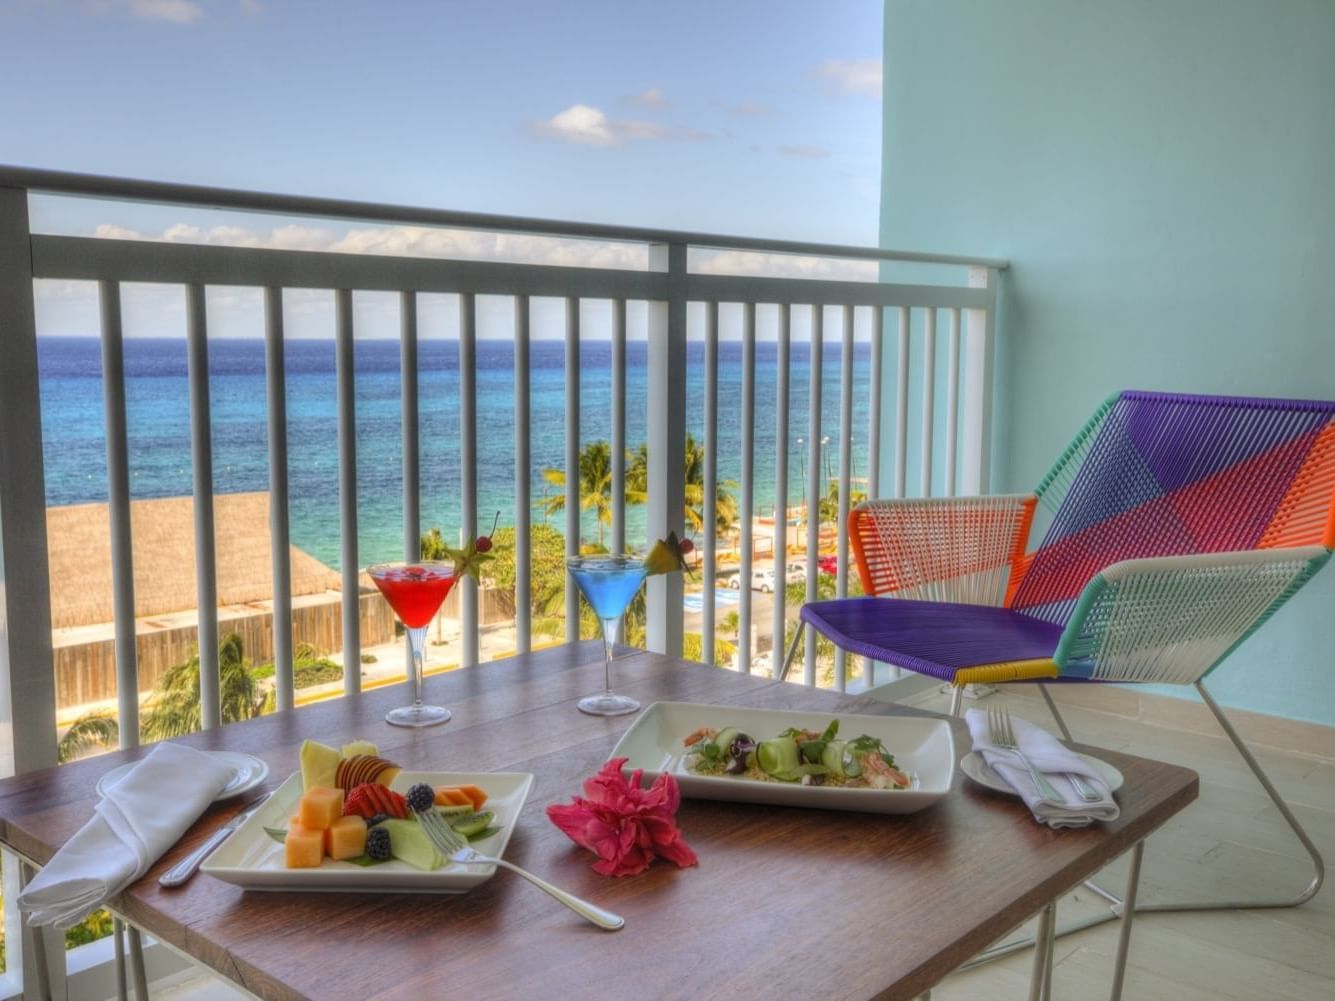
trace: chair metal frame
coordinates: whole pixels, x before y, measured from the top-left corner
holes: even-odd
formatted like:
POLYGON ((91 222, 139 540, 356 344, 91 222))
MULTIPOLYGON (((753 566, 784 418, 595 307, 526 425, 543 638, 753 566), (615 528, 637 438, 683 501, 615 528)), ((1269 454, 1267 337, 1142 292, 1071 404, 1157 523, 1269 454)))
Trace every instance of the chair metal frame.
MULTIPOLYGON (((965 683, 1036 682, 1066 741, 1071 734, 1045 682, 1150 682, 1193 685, 1310 858, 1314 875, 1299 894, 1258 899, 1134 903, 1135 913, 1293 907, 1311 901, 1324 883, 1325 863, 1315 844, 1205 685, 1203 680, 1325 564, 1335 548, 1335 403, 1129 392, 1113 395, 1096 411, 1033 494, 868 501, 849 513, 849 534, 865 594, 901 600, 993 605, 1063 627, 1052 657, 972 664, 937 673, 954 684, 950 713, 958 716, 965 683), (1049 518, 1041 544, 1030 552, 1025 548, 1038 510, 1049 518)), ((1091 882, 1111 911, 1060 929, 1059 936, 1124 916, 1126 901, 1091 882)), ((807 604, 779 676, 785 679, 806 625, 821 628, 820 608, 837 602, 807 604)), ((968 964, 976 965, 1034 944, 1028 939, 992 948, 968 964)), ((875 659, 921 671, 885 649, 875 659)))

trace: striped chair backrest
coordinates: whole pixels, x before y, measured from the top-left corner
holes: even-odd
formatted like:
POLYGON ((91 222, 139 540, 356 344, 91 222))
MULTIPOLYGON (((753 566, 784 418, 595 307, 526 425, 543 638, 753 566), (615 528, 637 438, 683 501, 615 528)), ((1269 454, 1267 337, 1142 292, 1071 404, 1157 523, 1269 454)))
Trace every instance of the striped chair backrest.
POLYGON ((1127 391, 1107 400, 1038 488, 1039 501, 1052 517, 1039 546, 1018 563, 1007 590, 1007 606, 1052 623, 1066 623, 1084 586, 1104 567, 1128 559, 1314 545, 1335 548, 1335 402, 1322 402, 1201 396, 1127 391))

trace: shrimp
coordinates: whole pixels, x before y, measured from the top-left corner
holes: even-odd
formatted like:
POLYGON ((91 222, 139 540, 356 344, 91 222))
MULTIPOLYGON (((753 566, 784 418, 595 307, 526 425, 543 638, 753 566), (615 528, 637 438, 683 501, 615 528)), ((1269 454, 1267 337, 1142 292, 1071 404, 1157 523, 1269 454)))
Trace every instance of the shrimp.
POLYGON ((717 735, 717 730, 706 726, 702 726, 685 738, 682 745, 689 748, 702 740, 713 740, 717 735))
POLYGON ((862 758, 863 777, 871 787, 882 789, 904 789, 909 787, 911 783, 909 777, 901 771, 887 764, 879 753, 867 753, 862 758))

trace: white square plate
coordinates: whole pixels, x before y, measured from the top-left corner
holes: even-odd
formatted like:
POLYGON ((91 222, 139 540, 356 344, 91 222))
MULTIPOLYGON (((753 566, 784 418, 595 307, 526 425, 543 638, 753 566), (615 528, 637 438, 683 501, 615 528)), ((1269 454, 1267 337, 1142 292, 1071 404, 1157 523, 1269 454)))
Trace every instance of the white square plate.
POLYGON ((643 769, 648 780, 667 769, 676 778, 685 797, 874 813, 903 814, 922 810, 949 794, 953 781, 956 759, 951 727, 945 720, 922 717, 836 714, 804 711, 770 710, 704 704, 661 702, 650 705, 617 744, 610 757, 627 757, 626 769, 643 769), (914 786, 906 791, 826 786, 804 786, 799 783, 769 782, 737 777, 696 775, 685 768, 683 739, 704 725, 712 728, 737 727, 757 741, 772 738, 790 726, 823 731, 833 718, 839 721, 839 737, 850 739, 864 734, 881 739, 899 768, 915 776, 914 786))
MULTIPOLYGON (((283 846, 265 832, 265 826, 286 829, 303 791, 300 773, 293 773, 270 798, 207 858, 200 870, 215 878, 251 889, 268 890, 461 893, 480 885, 494 874, 495 866, 448 864, 430 873, 395 859, 371 867, 325 859, 320 868, 286 869, 283 846)), ((495 812, 493 825, 503 828, 498 834, 473 844, 481 853, 501 858, 532 784, 534 775, 527 773, 402 772, 395 779, 390 787, 402 793, 416 783, 477 785, 489 795, 483 809, 495 812)))

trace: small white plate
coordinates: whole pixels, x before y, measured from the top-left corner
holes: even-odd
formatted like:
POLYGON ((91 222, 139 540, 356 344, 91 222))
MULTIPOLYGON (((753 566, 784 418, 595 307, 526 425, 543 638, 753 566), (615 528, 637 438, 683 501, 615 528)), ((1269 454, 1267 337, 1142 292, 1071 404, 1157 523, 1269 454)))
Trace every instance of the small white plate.
POLYGON ((648 707, 619 741, 609 758, 628 758, 625 770, 643 769, 648 782, 665 769, 675 776, 684 797, 787 806, 903 815, 927 808, 951 793, 955 756, 951 727, 944 719, 901 715, 860 715, 815 711, 768 710, 726 705, 660 702, 648 707), (758 740, 772 738, 790 726, 822 730, 834 719, 839 719, 839 736, 849 738, 864 734, 880 738, 899 768, 916 777, 912 788, 905 790, 816 786, 730 777, 697 775, 685 768, 683 739, 703 725, 719 730, 734 725, 758 740))
MULTIPOLYGON (((236 773, 215 798, 215 802, 243 794, 255 788, 265 780, 269 771, 267 763, 255 756, 241 752, 215 751, 202 751, 202 753, 234 768, 236 773)), ((95 787, 100 796, 105 796, 107 791, 122 779, 137 765, 137 761, 123 764, 108 771, 100 777, 95 787)))
MULTIPOLYGON (((366 867, 325 858, 320 868, 285 868, 284 848, 264 831, 265 826, 285 829, 302 793, 301 774, 295 773, 205 860, 200 870, 207 875, 252 890, 282 891, 463 893, 481 884, 494 874, 496 866, 449 863, 434 871, 422 871, 397 859, 366 867)), ((532 784, 534 775, 527 773, 402 772, 395 778, 390 788, 402 793, 416 783, 478 786, 489 795, 483 809, 495 813, 494 825, 502 831, 475 844, 483 854, 502 858, 532 784)))
MULTIPOLYGON (((1006 781, 991 768, 982 754, 975 750, 964 756, 960 763, 960 770, 973 781, 995 791, 1014 796, 1019 795, 1006 781)), ((1110 793, 1123 786, 1124 778, 1121 772, 1111 764, 1083 753, 1075 752, 1077 756, 1098 772, 1108 787, 1110 793)))

